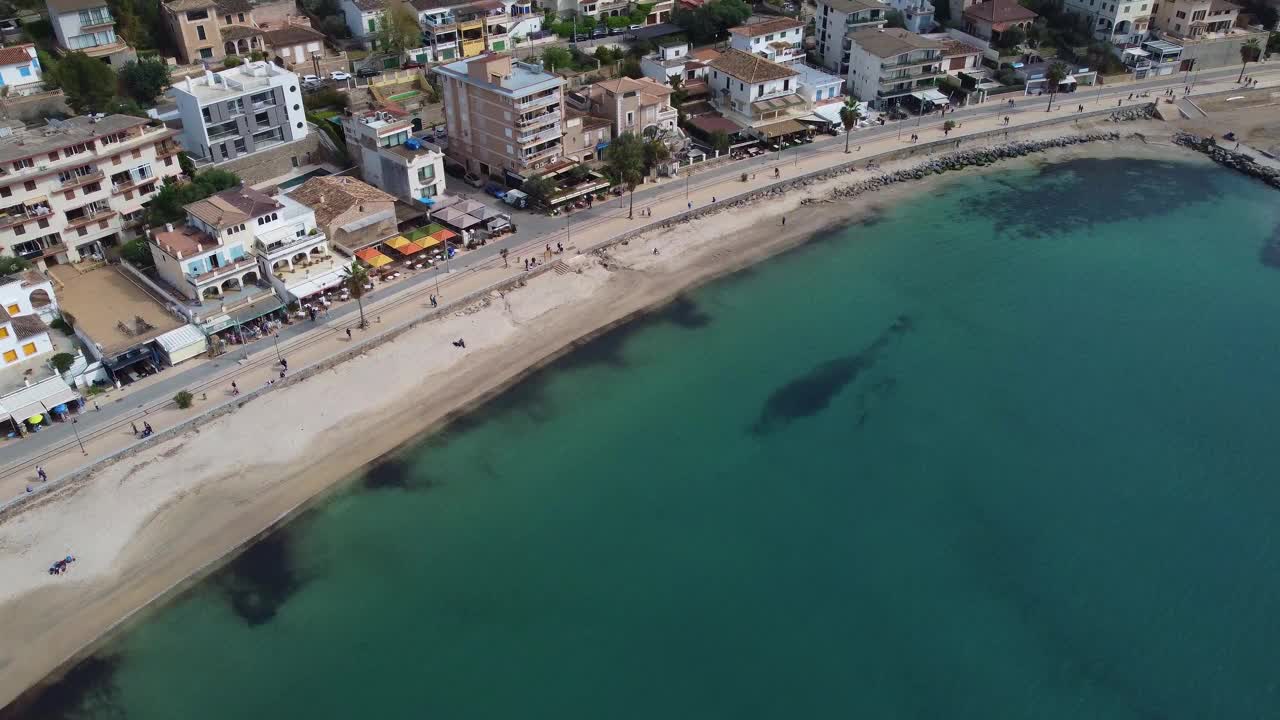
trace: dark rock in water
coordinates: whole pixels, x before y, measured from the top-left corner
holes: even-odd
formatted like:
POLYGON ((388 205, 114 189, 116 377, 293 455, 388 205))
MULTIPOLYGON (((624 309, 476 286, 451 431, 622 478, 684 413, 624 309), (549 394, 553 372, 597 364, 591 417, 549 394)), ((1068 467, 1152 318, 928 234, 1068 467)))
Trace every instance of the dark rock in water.
POLYGON ((1273 237, 1263 248, 1260 254, 1260 259, 1263 264, 1269 267, 1280 269, 1280 229, 1278 229, 1273 237))
POLYGON ((659 312, 655 314, 654 319, 671 323, 686 329, 700 329, 711 325, 711 316, 702 310, 694 300, 681 294, 659 312))
POLYGON ((33 697, 21 697, 0 710, 0 720, 77 720, 81 718, 101 718, 105 720, 125 720, 125 709, 119 705, 114 677, 120 661, 115 655, 93 655, 81 661, 55 683, 35 691, 33 697))
POLYGON ((780 387, 769 396, 756 422, 750 429, 756 434, 768 433, 795 420, 816 415, 827 408, 834 397, 866 371, 874 366, 889 343, 912 328, 910 317, 900 316, 893 324, 880 333, 874 341, 857 353, 828 361, 780 387))
POLYGON ((251 627, 270 622, 287 601, 302 587, 302 582, 292 564, 292 553, 290 547, 289 530, 282 529, 273 532, 250 547, 218 574, 217 583, 227 597, 234 611, 251 627))
POLYGON ((411 466, 403 459, 396 457, 392 457, 383 460, 368 471, 363 478, 362 484, 364 488, 370 490, 405 489, 409 486, 410 470, 411 466))

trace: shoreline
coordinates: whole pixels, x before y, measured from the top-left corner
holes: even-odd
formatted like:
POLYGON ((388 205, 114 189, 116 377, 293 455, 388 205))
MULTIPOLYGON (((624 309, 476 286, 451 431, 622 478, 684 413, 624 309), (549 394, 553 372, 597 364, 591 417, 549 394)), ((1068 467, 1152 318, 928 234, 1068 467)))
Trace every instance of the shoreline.
MULTIPOLYGON (((443 344, 445 339, 505 317, 511 327, 495 327, 471 350, 422 380, 343 416, 336 425, 303 434, 308 441, 292 445, 293 457, 272 463, 270 458, 200 477, 178 491, 162 492, 157 505, 134 528, 127 528, 113 563, 96 560, 97 572, 85 581, 69 578, 71 589, 42 582, 2 600, 0 615, 7 627, 17 627, 13 645, 33 651, 19 658, 0 657, 0 702, 19 701, 0 711, 2 717, 58 679, 59 675, 147 614, 223 565, 248 546, 344 486, 368 464, 450 424, 591 340, 656 312, 684 293, 808 242, 813 236, 845 226, 902 194, 922 191, 931 186, 905 182, 876 192, 875 201, 810 203, 781 233, 774 223, 757 222, 801 207, 805 196, 822 198, 857 179, 855 172, 769 195, 778 201, 768 208, 756 198, 712 208, 694 220, 677 220, 615 244, 567 260, 572 274, 539 274, 509 292, 495 291, 436 322, 423 323, 341 365, 326 368, 290 386, 243 404, 236 413, 215 419, 95 471, 85 484, 107 485, 114 478, 122 489, 136 472, 165 475, 165 469, 199 474, 200 446, 230 439, 232 420, 246 413, 262 415, 297 404, 316 406, 316 398, 293 398, 306 386, 329 382, 352 384, 338 375, 360 375, 357 365, 396 365, 396 346, 443 344), (370 420, 396 431, 373 438, 349 438, 342 428, 370 420), (104 596, 84 600, 74 586, 103 584, 104 596), (424 415, 419 397, 431 396, 436 407, 424 415), (706 216, 734 210, 716 222, 706 216), (202 434, 212 437, 204 442, 187 442, 202 434), (663 251, 656 257, 647 252, 650 245, 663 251), (714 222, 721 234, 706 232, 714 222), (464 358, 469 365, 454 374, 464 358)), ((1170 155, 1168 146, 1148 147, 1126 136, 1117 142, 1084 144, 1025 158, 1046 162, 1062 161, 1104 146, 1106 157, 1170 155)), ((21 516, 57 513, 63 504, 94 502, 92 488, 73 488, 66 498, 55 496, 11 519, 19 526, 31 525, 21 516)), ((12 536, 29 528, 0 528, 0 547, 12 547, 12 536)), ((0 569, 11 571, 24 565, 5 557, 0 569)), ((995 171, 991 166, 968 168, 975 173, 995 171)), ((894 161, 913 166, 920 157, 894 161)))

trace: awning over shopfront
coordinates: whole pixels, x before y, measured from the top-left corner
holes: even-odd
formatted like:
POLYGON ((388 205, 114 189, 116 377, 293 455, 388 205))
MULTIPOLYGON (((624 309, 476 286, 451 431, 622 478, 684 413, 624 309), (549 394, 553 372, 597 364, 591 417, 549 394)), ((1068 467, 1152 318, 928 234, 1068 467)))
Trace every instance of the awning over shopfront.
POLYGON ((688 123, 705 133, 710 134, 721 131, 731 135, 742 131, 742 126, 735 122, 719 115, 707 114, 709 115, 701 115, 688 118, 688 123))
POLYGON ((1146 51, 1139 48, 1128 48, 1123 51, 1123 55, 1132 55, 1138 57, 1147 57, 1151 54, 1146 51))
POLYGON ((1077 84, 1077 79, 1072 75, 1068 75, 1058 84, 1060 85, 1077 84))
POLYGON ((309 278, 305 281, 288 289, 295 300, 301 300, 339 285, 344 281, 345 277, 344 273, 338 269, 315 277, 309 278))
POLYGON ((392 262, 392 259, 383 254, 375 248, 366 248, 356 253, 356 257, 372 267, 377 268, 392 262))
POLYGON ((196 324, 188 324, 157 337, 156 341, 162 351, 168 358, 170 364, 175 365, 182 361, 196 356, 202 353, 207 349, 208 344, 207 337, 196 324))
POLYGON ((0 398, 0 416, 9 417, 16 423, 38 414, 43 414, 49 409, 79 400, 80 396, 63 381, 61 377, 56 375, 0 398))
POLYGON ((922 101, 929 102, 936 104, 949 104, 949 100, 946 95, 935 89, 932 88, 921 91, 913 92, 912 96, 922 101))
POLYGON ((406 256, 414 254, 423 250, 423 247, 416 243, 409 240, 402 236, 396 236, 385 242, 385 244, 395 250, 399 253, 406 256))
POLYGON ((793 119, 790 119, 755 128, 755 132, 767 140, 771 140, 799 133, 806 133, 810 131, 810 127, 793 119))
POLYGON ((792 94, 753 102, 751 104, 752 113, 758 115, 763 113, 783 111, 794 106, 804 104, 804 100, 797 95, 792 94))
POLYGON ((452 208, 446 208, 434 214, 433 219, 452 226, 459 229, 467 229, 481 223, 480 219, 451 207, 452 208))

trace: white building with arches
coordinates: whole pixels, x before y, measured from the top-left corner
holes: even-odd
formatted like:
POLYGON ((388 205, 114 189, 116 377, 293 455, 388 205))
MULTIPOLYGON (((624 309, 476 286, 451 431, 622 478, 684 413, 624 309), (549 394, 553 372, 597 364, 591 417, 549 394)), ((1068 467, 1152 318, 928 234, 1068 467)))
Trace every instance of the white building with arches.
POLYGON ((56 315, 57 305, 53 289, 47 278, 37 272, 28 271, 15 275, 0 278, 0 368, 51 352, 54 348, 46 323, 56 315))

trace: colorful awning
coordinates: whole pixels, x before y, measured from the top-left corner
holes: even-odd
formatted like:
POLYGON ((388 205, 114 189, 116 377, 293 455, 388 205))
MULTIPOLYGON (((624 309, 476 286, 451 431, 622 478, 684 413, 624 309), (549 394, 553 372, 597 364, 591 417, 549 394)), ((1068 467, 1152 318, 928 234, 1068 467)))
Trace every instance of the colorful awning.
POLYGON ((383 254, 375 248, 370 247, 356 252, 357 257, 372 267, 377 268, 392 262, 391 258, 383 254))

